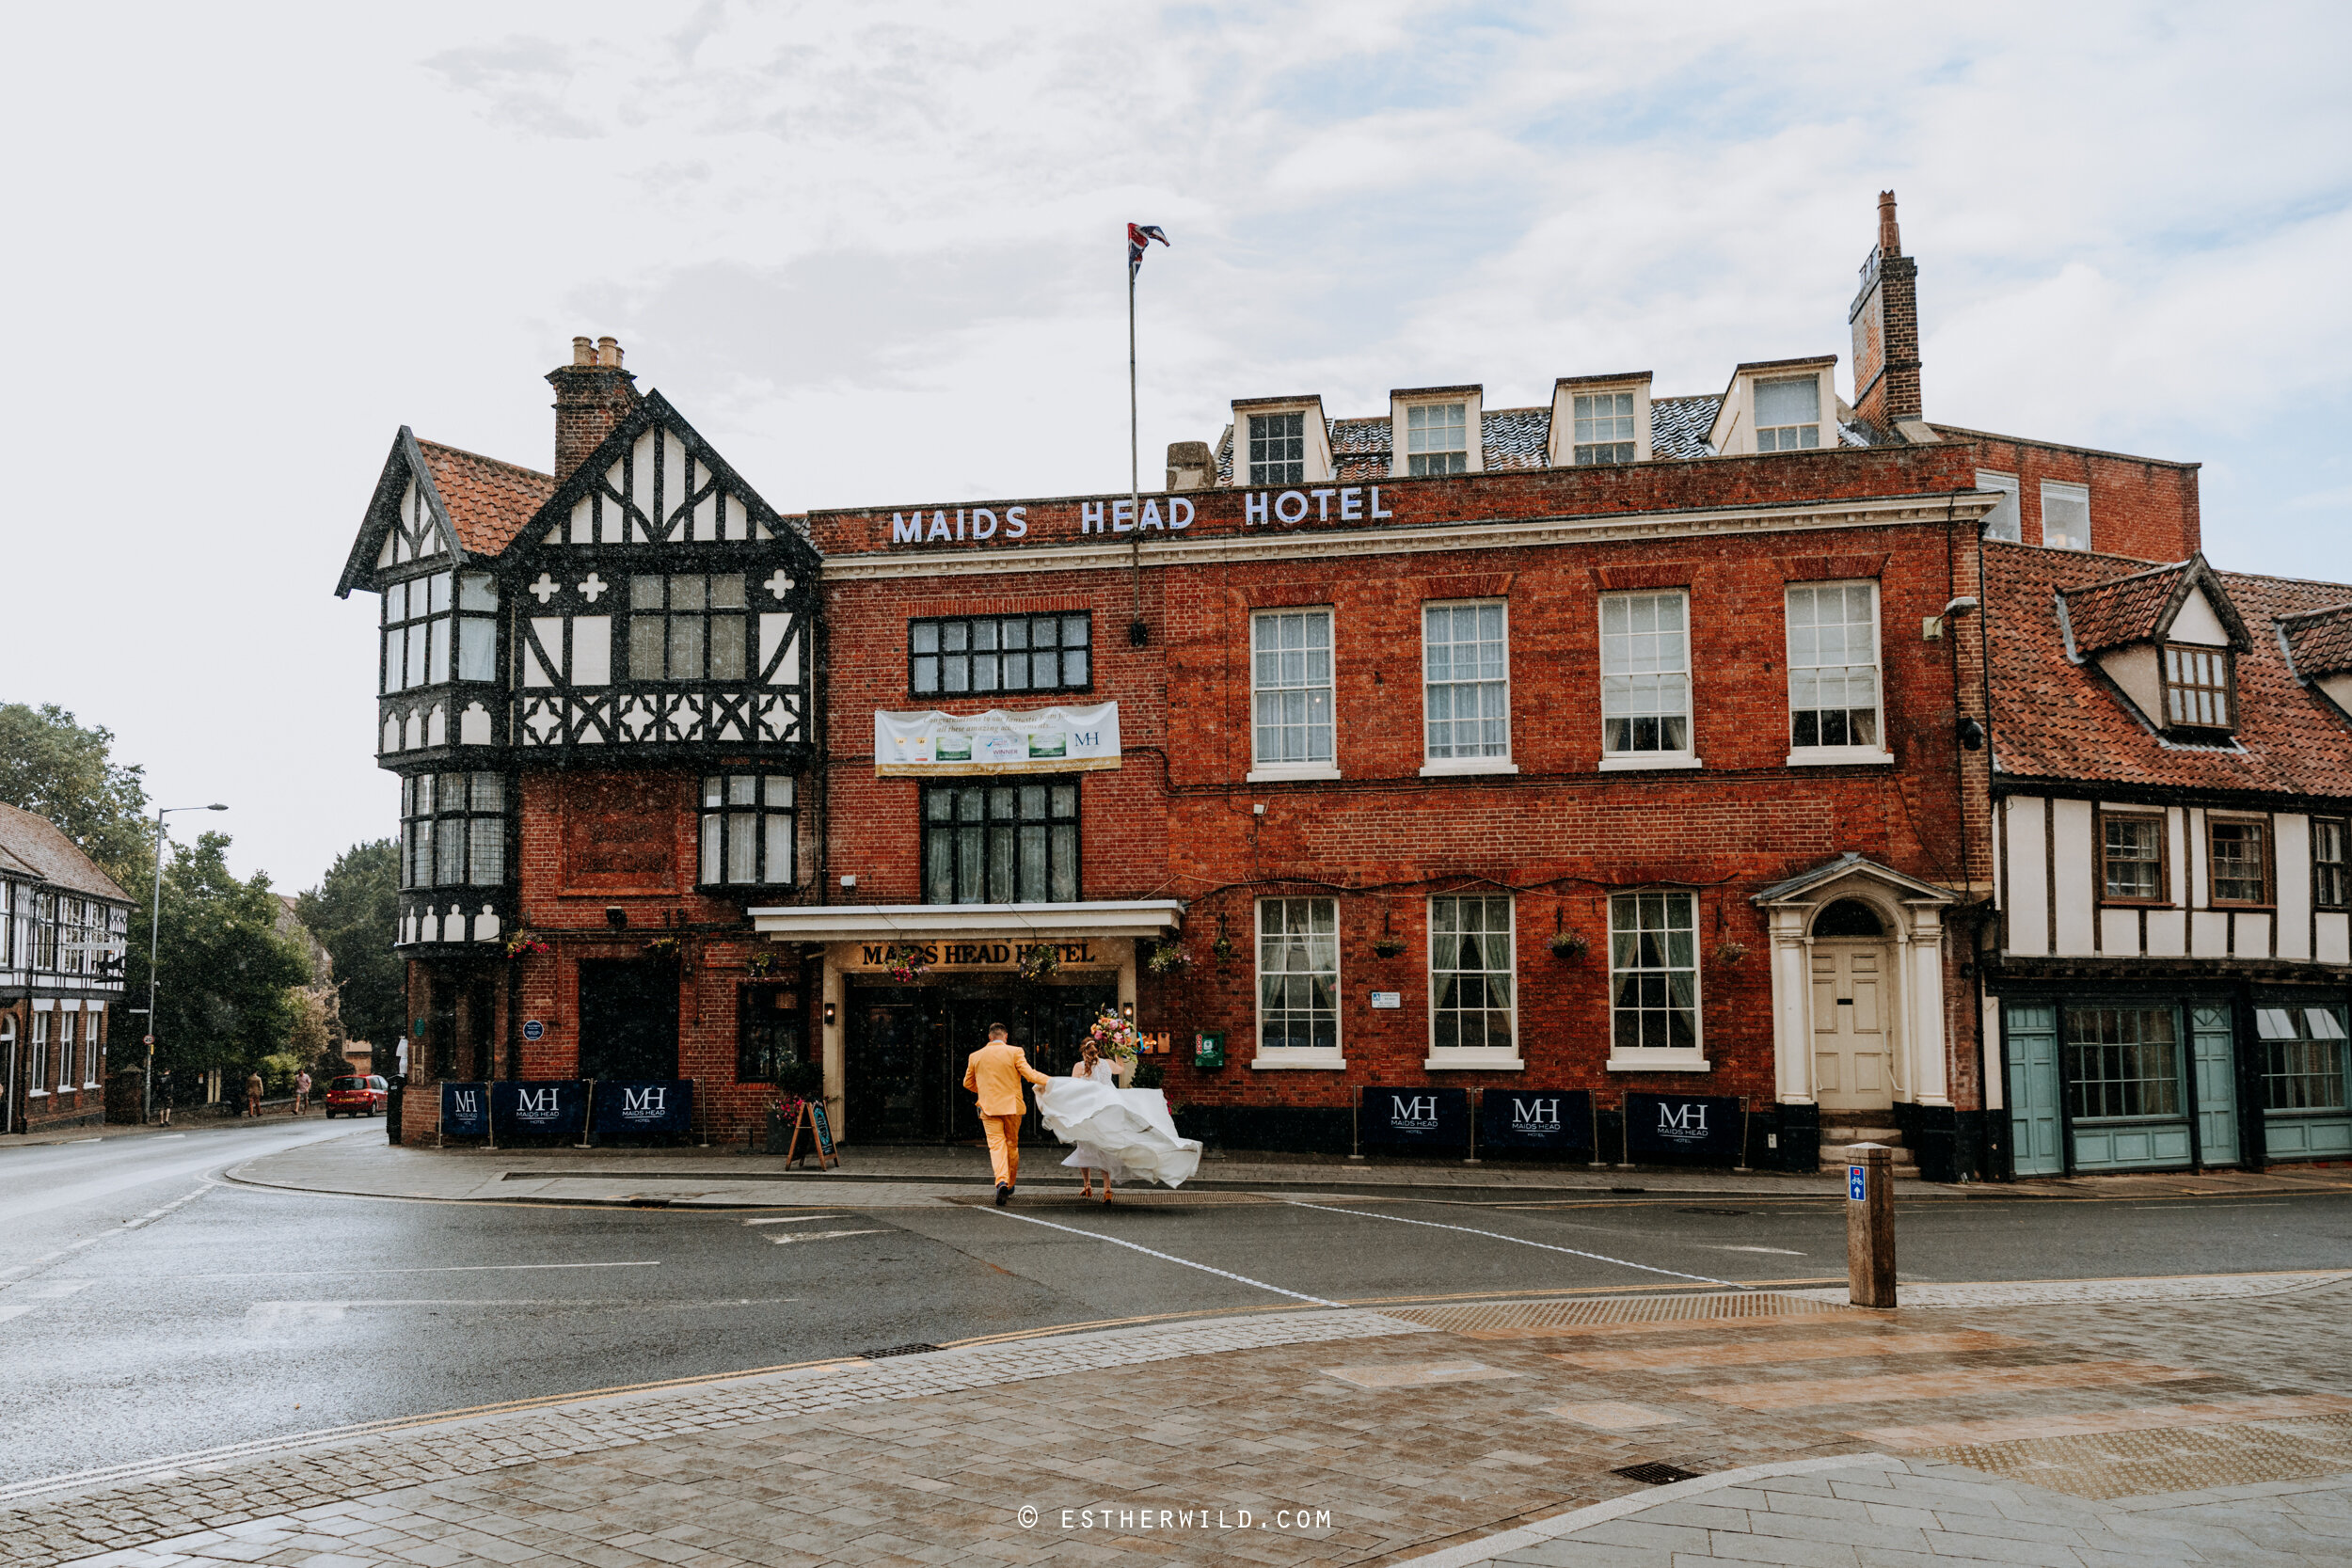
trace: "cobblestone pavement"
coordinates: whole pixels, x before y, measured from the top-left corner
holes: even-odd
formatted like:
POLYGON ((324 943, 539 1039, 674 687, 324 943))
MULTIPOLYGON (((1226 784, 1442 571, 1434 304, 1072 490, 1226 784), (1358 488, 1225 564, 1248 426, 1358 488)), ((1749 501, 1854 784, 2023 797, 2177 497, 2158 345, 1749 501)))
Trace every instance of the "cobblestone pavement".
POLYGON ((1669 1563, 1677 1555, 1804 1563, 1928 1562, 1962 1550, 2030 1563, 2343 1560, 2352 1470, 2352 1282, 2252 1296, 2188 1295, 2154 1280, 2137 1297, 1860 1311, 1795 1297, 1703 1292, 1266 1313, 1017 1339, 874 1361, 847 1361, 348 1434, 0 1499, 0 1561, 354 1563, 803 1563, 1389 1562, 1440 1553, 1439 1562, 1669 1563), (1699 1474, 1719 1495, 1698 1501, 1613 1473, 1651 1463, 1699 1474), (1710 1397, 1726 1367, 1746 1386, 1788 1384, 1786 1407, 1762 1412, 1710 1397), (2162 1382, 2070 1382, 2063 1370, 2130 1360, 2165 1370, 2162 1382), (1913 1377, 1941 1368, 1949 1391, 1917 1398, 1913 1377), (1873 1398, 1873 1369, 1899 1381, 1899 1402, 1873 1398), (1562 1513, 1607 1502, 1615 1517, 1561 1520, 1562 1513), (1795 1481, 1725 1478, 1761 1465, 1795 1481), (1659 1509, 1712 1509, 1695 1523, 1659 1509))

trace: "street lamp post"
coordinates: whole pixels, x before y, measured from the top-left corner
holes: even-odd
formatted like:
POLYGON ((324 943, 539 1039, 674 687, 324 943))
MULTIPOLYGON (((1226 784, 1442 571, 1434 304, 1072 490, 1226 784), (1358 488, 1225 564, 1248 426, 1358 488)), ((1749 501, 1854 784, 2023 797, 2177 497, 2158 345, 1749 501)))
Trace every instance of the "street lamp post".
POLYGON ((222 802, 195 807, 159 808, 152 904, 151 917, 150 1001, 148 1006, 144 1061, 142 1126, 152 1118, 153 1059, 157 1027, 156 1006, 162 868, 162 853, 166 832, 165 817, 172 813, 195 810, 220 812, 230 809, 222 802))

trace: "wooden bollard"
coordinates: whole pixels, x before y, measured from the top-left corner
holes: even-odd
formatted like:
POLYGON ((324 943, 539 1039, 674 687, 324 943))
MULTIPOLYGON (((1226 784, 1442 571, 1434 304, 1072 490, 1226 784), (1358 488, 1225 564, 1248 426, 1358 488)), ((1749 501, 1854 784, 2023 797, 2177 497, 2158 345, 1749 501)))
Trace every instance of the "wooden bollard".
POLYGON ((1851 1146, 1847 1150, 1850 1300, 1853 1306, 1893 1309, 1897 1305, 1896 1246, 1893 1216, 1891 1150, 1887 1146, 1867 1143, 1851 1146))

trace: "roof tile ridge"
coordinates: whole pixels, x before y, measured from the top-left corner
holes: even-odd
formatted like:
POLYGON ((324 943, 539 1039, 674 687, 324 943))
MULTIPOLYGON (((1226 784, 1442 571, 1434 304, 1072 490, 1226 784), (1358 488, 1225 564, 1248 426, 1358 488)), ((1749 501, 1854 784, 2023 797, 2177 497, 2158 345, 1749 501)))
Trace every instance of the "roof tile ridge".
POLYGON ((2225 580, 2234 579, 2258 584, 2277 584, 2341 590, 2346 597, 2335 605, 2324 607, 2316 610, 2294 612, 2297 614, 2318 614, 2352 606, 2352 585, 2330 580, 2282 577, 2267 574, 2229 571, 2212 568, 2216 576, 2225 580))
POLYGON ((429 448, 538 479, 546 480, 551 484, 556 482, 553 475, 501 459, 430 439, 420 436, 416 437, 421 448, 429 448))
POLYGON ((2087 592, 2099 589, 2120 588, 2125 585, 2167 573, 2184 570, 2191 566, 2194 557, 2178 562, 2162 564, 2141 571, 2115 578, 2102 578, 2058 591, 2063 593, 2087 592))

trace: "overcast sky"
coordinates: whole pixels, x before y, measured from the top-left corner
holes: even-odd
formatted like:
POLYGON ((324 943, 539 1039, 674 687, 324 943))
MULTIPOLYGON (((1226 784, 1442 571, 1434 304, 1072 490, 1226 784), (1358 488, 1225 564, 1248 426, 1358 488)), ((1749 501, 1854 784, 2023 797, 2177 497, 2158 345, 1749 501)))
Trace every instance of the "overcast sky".
POLYGON ((1660 395, 1719 391, 1736 361, 1835 352, 1850 396, 1848 304, 1888 186, 1920 272, 1927 414, 1943 421, 2201 463, 2206 551, 2221 566, 2350 579, 2352 99, 2343 85, 2352 15, 2344 6, 1390 4, 993 5, 41 6, 14 14, 0 116, 10 148, 6 435, 13 499, 0 510, 0 701, 56 702, 112 730, 165 805, 226 800, 234 864, 299 890, 349 844, 393 831, 395 789, 372 762, 373 598, 331 592, 396 428, 545 469, 553 447, 547 372, 579 333, 618 336, 643 389, 661 388, 777 508, 1118 490, 1126 484, 1121 225, 1165 226, 1141 281, 1145 483, 1168 440, 1216 438, 1232 397, 1319 390, 1332 414, 1385 413, 1388 388, 1481 381, 1488 408, 1544 402, 1555 375, 1652 369, 1660 395))

